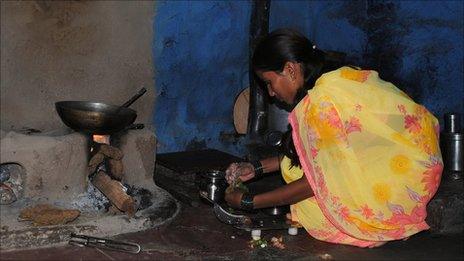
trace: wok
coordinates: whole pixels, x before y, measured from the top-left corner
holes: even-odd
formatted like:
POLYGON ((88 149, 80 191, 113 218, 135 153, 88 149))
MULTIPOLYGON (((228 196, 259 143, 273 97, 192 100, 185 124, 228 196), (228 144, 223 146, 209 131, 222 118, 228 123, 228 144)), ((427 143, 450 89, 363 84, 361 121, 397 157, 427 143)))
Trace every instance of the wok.
POLYGON ((115 133, 124 129, 135 121, 137 115, 136 111, 127 107, 147 91, 144 87, 141 91, 122 106, 116 106, 98 102, 86 101, 64 101, 56 102, 55 105, 57 112, 63 122, 69 127, 77 131, 92 134, 108 135, 115 133))

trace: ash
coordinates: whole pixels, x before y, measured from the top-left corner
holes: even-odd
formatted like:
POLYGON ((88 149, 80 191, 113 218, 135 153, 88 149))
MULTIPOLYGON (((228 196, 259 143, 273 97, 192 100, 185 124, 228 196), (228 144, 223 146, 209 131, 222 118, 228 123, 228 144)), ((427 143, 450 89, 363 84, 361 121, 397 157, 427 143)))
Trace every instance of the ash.
POLYGON ((127 189, 127 194, 131 196, 135 200, 136 206, 137 211, 145 209, 153 205, 152 199, 153 201, 153 193, 146 189, 133 186, 125 185, 127 189))
POLYGON ((72 207, 78 209, 83 212, 88 212, 103 211, 108 209, 111 204, 104 194, 103 194, 90 182, 88 182, 87 190, 85 193, 78 195, 76 199, 71 204, 72 207))

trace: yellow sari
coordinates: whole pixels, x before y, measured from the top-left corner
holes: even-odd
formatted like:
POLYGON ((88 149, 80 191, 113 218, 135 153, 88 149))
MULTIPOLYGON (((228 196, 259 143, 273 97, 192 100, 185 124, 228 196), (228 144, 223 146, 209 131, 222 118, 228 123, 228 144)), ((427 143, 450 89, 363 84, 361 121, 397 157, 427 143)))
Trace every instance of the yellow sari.
POLYGON ((291 182, 305 175, 315 196, 291 206, 292 218, 303 226, 311 236, 324 241, 366 247, 379 242, 401 239, 429 228, 425 221, 427 204, 435 193, 439 185, 442 171, 442 162, 438 139, 439 126, 436 118, 422 106, 417 104, 392 84, 379 79, 377 72, 357 70, 347 67, 342 68, 325 74, 318 79, 314 87, 289 115, 289 121, 293 129, 293 139, 303 169, 290 168, 290 159, 284 158, 281 163, 282 174, 286 182, 291 182))

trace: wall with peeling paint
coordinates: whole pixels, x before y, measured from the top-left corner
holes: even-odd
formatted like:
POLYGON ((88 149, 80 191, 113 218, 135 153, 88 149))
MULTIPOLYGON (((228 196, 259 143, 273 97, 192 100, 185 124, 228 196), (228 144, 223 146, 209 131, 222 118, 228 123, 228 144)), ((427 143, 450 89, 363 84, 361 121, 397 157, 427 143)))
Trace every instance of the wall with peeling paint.
POLYGON ((463 22, 463 2, 457 1, 345 1, 341 2, 329 1, 275 1, 271 1, 270 19, 270 30, 282 27, 292 27, 300 30, 322 49, 346 52, 353 64, 379 71, 381 77, 392 82, 430 110, 441 120, 444 113, 451 111, 463 112, 464 93, 463 86, 463 22))
POLYGON ((248 41, 251 4, 247 1, 158 1, 156 7, 156 15, 154 19, 154 30, 153 49, 155 69, 155 84, 158 89, 154 116, 159 152, 170 152, 206 148, 215 148, 235 154, 239 154, 241 146, 236 146, 233 139, 228 140, 221 137, 221 133, 234 133, 232 108, 234 99, 243 88, 247 87, 248 77, 248 41))

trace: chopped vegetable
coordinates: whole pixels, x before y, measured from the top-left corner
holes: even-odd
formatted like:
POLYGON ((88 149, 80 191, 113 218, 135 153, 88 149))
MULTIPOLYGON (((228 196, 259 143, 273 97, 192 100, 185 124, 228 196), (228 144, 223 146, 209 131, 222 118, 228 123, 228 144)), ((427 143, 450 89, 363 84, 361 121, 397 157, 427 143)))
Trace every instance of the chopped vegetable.
POLYGON ((226 190, 226 193, 230 193, 235 191, 237 190, 243 193, 245 193, 249 192, 249 190, 246 185, 244 185, 242 181, 239 179, 236 180, 236 181, 228 186, 226 190))
POLYGON ((281 235, 278 239, 277 237, 272 237, 271 240, 272 246, 273 246, 280 249, 285 249, 285 245, 283 243, 283 239, 281 235))
POLYGON ((283 242, 283 237, 281 236, 279 237, 272 237, 269 244, 268 241, 266 239, 262 238, 255 240, 253 240, 249 241, 249 247, 253 249, 256 248, 264 248, 270 246, 277 247, 275 248, 281 249, 285 249, 285 245, 283 242))
POLYGON ((255 248, 264 248, 268 246, 268 244, 267 240, 266 240, 262 238, 261 239, 255 240, 253 240, 249 241, 249 247, 254 249, 255 248))
POLYGON ((240 180, 241 181, 236 182, 236 184, 235 188, 243 192, 244 193, 250 192, 249 191, 249 190, 247 186, 240 180))

